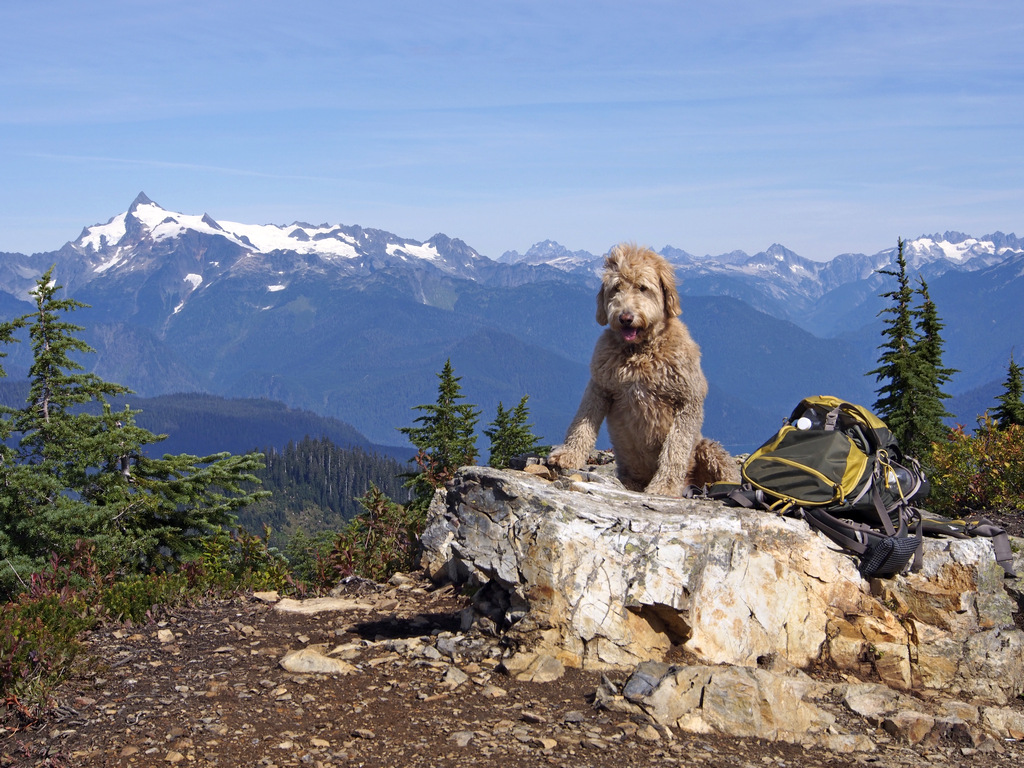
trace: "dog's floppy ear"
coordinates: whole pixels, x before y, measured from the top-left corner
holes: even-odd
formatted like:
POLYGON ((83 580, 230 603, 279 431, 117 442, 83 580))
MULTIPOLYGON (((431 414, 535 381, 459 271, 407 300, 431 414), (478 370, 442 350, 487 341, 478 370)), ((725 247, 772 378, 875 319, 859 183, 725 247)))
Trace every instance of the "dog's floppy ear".
POLYGON ((681 313, 681 305, 675 282, 675 271, 671 264, 665 260, 661 260, 659 264, 658 271, 663 297, 665 312, 668 317, 678 317, 681 313))
POLYGON ((597 304, 596 319, 598 324, 603 326, 608 324, 608 319, 605 298, 605 287, 603 282, 597 296, 597 304))
POLYGON ((618 269, 618 263, 619 247, 615 247, 605 259, 604 267, 605 273, 602 279, 602 284, 597 296, 597 304, 596 319, 598 324, 603 326, 608 324, 608 318, 606 306, 606 280, 608 273, 618 269))

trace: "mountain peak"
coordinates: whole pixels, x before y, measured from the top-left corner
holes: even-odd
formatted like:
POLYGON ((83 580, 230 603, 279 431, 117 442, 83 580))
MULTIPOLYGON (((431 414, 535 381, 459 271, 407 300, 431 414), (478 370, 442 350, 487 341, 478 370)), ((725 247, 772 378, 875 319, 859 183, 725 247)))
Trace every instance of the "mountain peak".
POLYGON ((519 263, 531 265, 546 264, 564 269, 589 263, 595 261, 597 257, 585 250, 573 251, 569 250, 554 240, 547 239, 534 244, 522 255, 515 251, 507 251, 500 257, 499 261, 512 264, 519 263))
POLYGON ((145 193, 140 191, 129 207, 128 212, 133 213, 137 207, 144 205, 154 205, 160 207, 156 203, 149 198, 145 193))

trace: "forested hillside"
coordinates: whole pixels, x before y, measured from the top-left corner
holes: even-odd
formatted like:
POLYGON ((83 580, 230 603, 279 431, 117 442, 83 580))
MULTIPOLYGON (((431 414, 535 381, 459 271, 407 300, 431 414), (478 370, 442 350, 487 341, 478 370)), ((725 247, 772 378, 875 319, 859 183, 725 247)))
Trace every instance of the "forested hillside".
POLYGON ((358 448, 342 448, 326 438, 306 437, 298 441, 290 441, 283 449, 265 448, 266 468, 256 472, 262 483, 262 490, 271 491, 270 497, 242 510, 239 514, 239 522, 252 533, 261 533, 265 525, 271 528, 274 542, 279 544, 300 530, 308 534, 340 530, 346 522, 363 510, 356 500, 375 485, 393 500, 403 503, 409 499, 409 491, 403 487, 402 474, 410 471, 410 465, 358 448))

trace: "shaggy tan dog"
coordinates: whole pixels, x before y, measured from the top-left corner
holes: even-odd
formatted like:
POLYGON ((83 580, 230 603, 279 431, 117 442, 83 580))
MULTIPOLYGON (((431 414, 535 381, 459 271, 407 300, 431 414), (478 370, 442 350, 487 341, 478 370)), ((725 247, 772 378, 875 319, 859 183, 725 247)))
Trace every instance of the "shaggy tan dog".
POLYGON ((738 465, 719 443, 700 437, 707 383, 700 366, 700 349, 678 317, 681 310, 672 265, 653 251, 625 243, 614 248, 606 260, 601 289, 597 298, 597 323, 610 326, 597 341, 590 367, 591 377, 563 445, 552 450, 548 463, 566 468, 583 467, 594 446, 602 423, 606 418, 621 481, 628 489, 678 497, 688 485, 701 486, 722 480, 739 481, 738 465))

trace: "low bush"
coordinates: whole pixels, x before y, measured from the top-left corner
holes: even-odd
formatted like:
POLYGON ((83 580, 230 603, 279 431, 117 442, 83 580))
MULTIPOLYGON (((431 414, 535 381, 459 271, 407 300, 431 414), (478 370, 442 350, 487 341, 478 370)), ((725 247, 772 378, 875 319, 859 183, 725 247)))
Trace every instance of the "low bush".
POLYGON ((300 588, 291 577, 286 559, 267 545, 268 531, 263 538, 239 530, 221 532, 206 538, 201 556, 171 571, 121 575, 102 573, 94 561, 91 544, 80 542, 69 559, 52 558, 47 568, 31 575, 16 598, 0 605, 0 697, 23 713, 44 706, 52 689, 71 674, 83 656, 82 633, 104 621, 139 623, 156 619, 162 610, 211 597, 253 590, 274 589, 290 593, 300 588))
POLYGON ((329 557, 337 578, 355 575, 379 581, 385 581, 396 572, 415 569, 418 552, 418 540, 424 526, 426 512, 413 505, 404 506, 393 501, 374 485, 359 501, 366 511, 352 520, 338 536, 329 557))
POLYGON ((969 435, 961 424, 951 431, 946 440, 933 444, 933 451, 929 461, 932 492, 928 504, 929 508, 940 514, 956 517, 972 511, 1024 511, 1024 426, 1012 425, 1000 430, 995 421, 987 414, 979 419, 979 428, 969 435))
POLYGON ((88 577, 96 575, 87 550, 82 550, 84 556, 74 566, 52 559, 47 570, 31 575, 27 588, 14 600, 0 605, 0 692, 8 703, 37 706, 44 704, 51 688, 67 676, 84 647, 79 638, 82 632, 96 625, 97 619, 89 594, 78 586, 86 586, 88 577))

